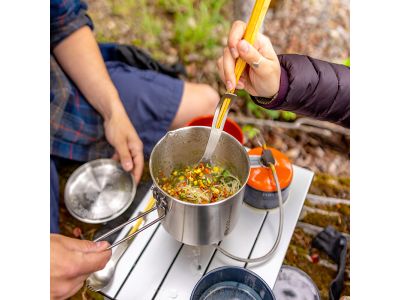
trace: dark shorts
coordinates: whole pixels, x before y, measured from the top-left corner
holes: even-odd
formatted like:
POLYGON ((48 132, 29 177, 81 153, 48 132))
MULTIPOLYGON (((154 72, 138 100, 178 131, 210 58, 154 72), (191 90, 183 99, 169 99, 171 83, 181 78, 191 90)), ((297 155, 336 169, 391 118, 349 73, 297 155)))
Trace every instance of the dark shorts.
POLYGON ((142 141, 144 145, 144 154, 148 158, 154 146, 166 133, 170 127, 179 107, 182 98, 184 81, 180 80, 149 70, 140 70, 120 62, 105 62, 111 78, 119 93, 121 99, 129 117, 142 141))
MULTIPOLYGON (((184 82, 180 80, 149 70, 141 70, 116 61, 105 62, 111 78, 118 91, 122 102, 128 115, 144 145, 144 155, 148 158, 154 145, 164 136, 169 129, 179 107, 182 98, 184 82)), ((58 176, 56 168, 51 160, 50 177, 51 182, 50 221, 51 232, 55 233, 59 231, 58 224, 58 176)), ((79 142, 72 139, 60 137, 62 138, 55 144, 60 146, 52 149, 59 149, 60 151, 52 154, 62 157, 71 159, 68 154, 70 148, 79 149, 76 153, 80 153, 79 159, 75 158, 75 160, 88 160, 85 158, 90 157, 86 145, 80 146, 79 142), (66 154, 62 151, 67 148, 66 154)), ((111 146, 104 142, 102 142, 103 148, 99 151, 97 156, 102 157, 110 157, 114 151, 111 146)), ((85 113, 94 115, 98 114, 87 102, 82 95, 80 107, 86 106, 85 113)), ((102 120, 99 120, 98 128, 102 129, 102 120)), ((75 101, 71 101, 73 106, 75 101)))
MULTIPOLYGON (((110 61, 106 64, 112 80, 118 91, 121 99, 129 117, 144 144, 144 154, 148 157, 157 141, 167 132, 171 125, 177 112, 182 97, 184 82, 180 80, 149 70, 141 70, 116 61, 110 61)), ((66 103, 57 98, 51 99, 51 111, 54 118, 51 133, 51 155, 77 161, 87 161, 99 158, 111 157, 114 153, 114 149, 107 142, 104 135, 104 126, 102 117, 86 99, 72 82, 66 82, 66 86, 57 86, 58 80, 53 80, 55 84, 53 94, 65 93, 65 88, 70 93, 66 103)), ((62 72, 61 68, 58 72, 62 72)))

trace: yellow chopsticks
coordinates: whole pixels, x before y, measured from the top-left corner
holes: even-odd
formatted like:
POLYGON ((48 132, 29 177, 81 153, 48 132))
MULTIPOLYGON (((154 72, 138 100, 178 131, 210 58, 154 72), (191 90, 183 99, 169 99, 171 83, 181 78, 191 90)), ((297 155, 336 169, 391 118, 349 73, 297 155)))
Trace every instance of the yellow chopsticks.
MULTIPOLYGON (((256 0, 249 20, 246 29, 244 36, 244 39, 252 45, 253 45, 255 41, 260 28, 263 22, 265 16, 268 10, 271 0, 256 0)), ((246 62, 239 58, 236 62, 235 68, 236 82, 239 80, 246 66, 246 62)), ((231 90, 230 93, 234 93, 234 90, 231 90)))
POLYGON ((219 113, 218 118, 216 125, 216 128, 219 129, 221 125, 223 118, 227 112, 228 109, 231 101, 231 98, 227 97, 224 100, 223 105, 222 103, 221 109, 219 113))
MULTIPOLYGON (((245 31, 244 38, 247 41, 252 45, 253 45, 256 39, 259 29, 263 22, 265 16, 269 7, 271 0, 256 0, 249 20, 245 31)), ((231 97, 225 97, 224 101, 221 107, 216 124, 216 128, 219 129, 221 125, 225 115, 229 108, 231 101, 231 97)), ((238 58, 235 65, 235 69, 236 83, 237 83, 241 76, 246 66, 246 62, 242 59, 238 58)), ((235 89, 230 90, 226 92, 234 95, 235 89)))
MULTIPOLYGON (((137 220, 135 224, 131 229, 127 235, 127 236, 137 231, 140 227, 143 221, 143 218, 141 218, 137 220)), ((144 212, 146 212, 152 208, 155 204, 155 199, 151 196, 148 203, 147 204, 144 210, 144 212)))

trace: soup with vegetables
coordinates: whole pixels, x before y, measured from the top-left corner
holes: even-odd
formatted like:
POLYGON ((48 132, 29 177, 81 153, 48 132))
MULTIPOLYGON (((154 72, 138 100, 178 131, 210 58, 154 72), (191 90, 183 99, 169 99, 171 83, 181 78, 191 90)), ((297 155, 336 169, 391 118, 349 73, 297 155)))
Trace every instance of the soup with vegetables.
POLYGON ((237 192, 241 186, 239 179, 228 171, 228 170, 216 165, 200 163, 195 165, 174 169, 169 176, 165 176, 162 174, 157 178, 157 182, 162 189, 171 196, 180 200, 197 204, 204 204, 213 203, 229 197, 237 192))

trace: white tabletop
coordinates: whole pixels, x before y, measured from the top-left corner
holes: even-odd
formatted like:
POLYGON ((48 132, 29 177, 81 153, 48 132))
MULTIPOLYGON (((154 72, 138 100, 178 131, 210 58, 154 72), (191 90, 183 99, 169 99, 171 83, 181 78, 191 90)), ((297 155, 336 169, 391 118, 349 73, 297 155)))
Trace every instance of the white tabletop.
MULTIPOLYGON (((266 263, 246 265, 226 257, 211 246, 197 247, 188 246, 178 242, 167 233, 160 224, 154 225, 137 236, 121 259, 116 269, 113 281, 102 291, 106 294, 119 300, 137 299, 188 300, 195 284, 207 272, 221 266, 231 265, 242 266, 252 270, 263 278, 272 289, 274 285, 284 258, 314 174, 308 170, 294 166, 294 174, 289 197, 284 206, 284 223, 281 241, 272 259, 266 263)), ((275 209, 268 212, 255 209, 243 204, 239 220, 232 233, 221 242, 221 246, 235 255, 243 257, 259 257, 269 251, 275 241, 278 229, 279 211, 275 209)), ((134 216, 145 207, 151 195, 150 189, 134 213, 134 216)), ((126 235, 130 228, 128 225, 121 233, 118 239, 126 235)), ((156 217, 156 212, 149 220, 156 217)))

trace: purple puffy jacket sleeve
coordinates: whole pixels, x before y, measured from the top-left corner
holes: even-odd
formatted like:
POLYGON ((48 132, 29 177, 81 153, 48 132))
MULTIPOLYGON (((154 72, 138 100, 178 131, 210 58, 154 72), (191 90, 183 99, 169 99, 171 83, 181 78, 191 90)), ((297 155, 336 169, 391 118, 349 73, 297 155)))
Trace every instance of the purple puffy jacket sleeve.
POLYGON ((346 66, 323 61, 306 56, 293 54, 278 55, 281 66, 281 71, 280 89, 275 100, 268 103, 261 97, 252 97, 254 102, 268 109, 277 109, 290 111, 321 120, 333 122, 346 127, 350 127, 350 69, 346 66))

